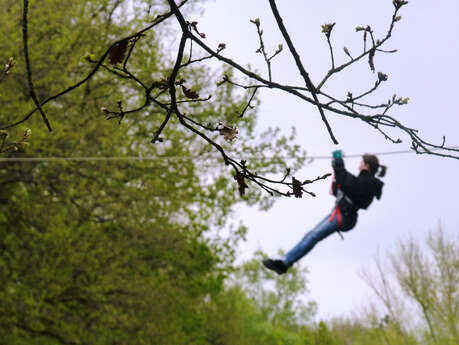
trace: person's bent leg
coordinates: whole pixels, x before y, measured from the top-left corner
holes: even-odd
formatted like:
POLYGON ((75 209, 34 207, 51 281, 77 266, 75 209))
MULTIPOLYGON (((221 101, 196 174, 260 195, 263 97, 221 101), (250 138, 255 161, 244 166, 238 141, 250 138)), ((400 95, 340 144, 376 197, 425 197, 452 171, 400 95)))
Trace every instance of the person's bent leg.
POLYGON ((327 216, 302 238, 302 240, 294 247, 290 251, 286 253, 282 260, 287 267, 290 267, 294 263, 310 252, 317 243, 330 235, 339 229, 339 226, 337 221, 337 217, 333 217, 330 222, 331 213, 327 216))

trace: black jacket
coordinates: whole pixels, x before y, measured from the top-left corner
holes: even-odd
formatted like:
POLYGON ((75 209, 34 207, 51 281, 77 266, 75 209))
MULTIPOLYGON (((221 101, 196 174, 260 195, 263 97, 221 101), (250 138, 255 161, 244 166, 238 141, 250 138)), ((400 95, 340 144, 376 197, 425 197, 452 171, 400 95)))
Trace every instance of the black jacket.
MULTIPOLYGON (((332 164, 335 175, 335 181, 332 187, 333 194, 336 196, 338 192, 338 189, 341 189, 345 196, 349 198, 355 211, 358 209, 367 209, 375 197, 379 200, 382 193, 383 182, 376 178, 369 172, 363 169, 357 177, 349 173, 344 166, 344 161, 340 158, 337 159, 333 160, 332 164)), ((339 204, 341 207, 341 202, 339 204)))

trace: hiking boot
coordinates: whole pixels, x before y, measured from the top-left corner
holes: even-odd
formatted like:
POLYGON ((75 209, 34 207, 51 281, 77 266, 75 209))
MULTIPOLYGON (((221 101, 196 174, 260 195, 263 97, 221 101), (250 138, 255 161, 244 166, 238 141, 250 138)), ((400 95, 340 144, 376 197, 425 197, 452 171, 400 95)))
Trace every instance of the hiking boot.
POLYGON ((277 260, 269 259, 269 258, 262 261, 262 262, 265 267, 275 272, 280 275, 286 273, 288 269, 288 266, 281 260, 277 260))

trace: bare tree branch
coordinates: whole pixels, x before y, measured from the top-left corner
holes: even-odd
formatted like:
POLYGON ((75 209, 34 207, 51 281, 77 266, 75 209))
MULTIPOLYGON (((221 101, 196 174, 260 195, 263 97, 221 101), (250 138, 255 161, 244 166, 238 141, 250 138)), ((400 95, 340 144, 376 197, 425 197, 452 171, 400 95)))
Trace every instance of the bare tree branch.
MULTIPOLYGON (((218 135, 229 141, 235 138, 238 131, 235 125, 223 123, 220 119, 216 119, 215 124, 203 124, 190 113, 188 103, 204 102, 209 101, 212 95, 203 98, 194 90, 185 86, 185 80, 177 78, 188 66, 214 59, 240 73, 247 81, 241 82, 224 75, 222 81, 217 84, 217 88, 227 83, 249 91, 239 117, 243 116, 249 108, 253 107, 252 103, 259 91, 268 88, 286 92, 312 105, 317 108, 333 142, 338 143, 328 122, 325 112, 363 121, 394 144, 402 142, 397 133, 403 133, 410 139, 412 150, 420 154, 428 154, 459 159, 459 148, 446 146, 445 138, 438 144, 430 143, 421 138, 417 130, 404 125, 390 115, 395 107, 407 104, 409 99, 395 95, 386 102, 372 103, 367 102, 368 96, 374 93, 389 76, 379 71, 375 83, 355 96, 349 90, 346 96, 333 95, 323 90, 325 84, 333 76, 352 65, 363 61, 367 57, 371 70, 375 73, 375 55, 381 53, 391 53, 396 51, 383 49, 383 45, 391 37, 395 23, 400 20, 399 11, 407 2, 400 0, 393 0, 394 9, 388 30, 382 39, 377 39, 370 25, 357 27, 355 31, 363 33, 363 51, 354 57, 345 47, 346 62, 339 64, 335 55, 331 35, 335 23, 322 25, 322 31, 326 36, 331 62, 331 67, 315 88, 306 70, 287 30, 274 0, 268 0, 277 25, 287 45, 305 85, 290 85, 277 82, 272 77, 272 59, 282 51, 282 45, 270 56, 266 50, 259 18, 250 21, 256 25, 259 42, 258 52, 262 54, 268 70, 268 79, 244 67, 238 62, 222 55, 225 45, 221 42, 215 50, 204 42, 205 34, 199 31, 197 22, 185 20, 180 8, 188 2, 184 0, 177 5, 174 0, 167 0, 170 10, 164 14, 157 16, 152 23, 140 30, 113 42, 98 59, 90 57, 86 59, 93 67, 81 80, 41 102, 35 94, 28 52, 28 43, 27 19, 28 1, 24 0, 23 27, 23 39, 29 88, 36 107, 21 119, 11 124, 1 125, 0 129, 10 128, 26 122, 38 109, 49 129, 51 128, 42 107, 46 104, 63 96, 88 82, 102 69, 108 71, 115 78, 120 78, 134 84, 139 90, 144 103, 125 110, 121 99, 116 109, 101 109, 108 119, 118 119, 120 123, 123 118, 145 110, 150 106, 158 108, 163 118, 152 139, 153 143, 162 141, 161 134, 169 124, 171 118, 176 117, 183 128, 199 137, 214 148, 221 156, 225 164, 231 167, 242 195, 251 182, 272 195, 301 196, 303 192, 314 194, 304 189, 305 185, 326 177, 301 182, 294 177, 288 183, 289 169, 280 179, 270 178, 252 171, 247 161, 230 157, 222 146, 215 139, 218 135), (160 80, 146 81, 135 72, 128 69, 138 42, 146 33, 170 18, 175 18, 179 24, 181 37, 172 71, 160 80), (183 62, 187 43, 189 43, 189 57, 183 62), (181 88, 184 93, 177 93, 177 87, 181 88)), ((14 66, 14 60, 5 66, 0 78, 1 82, 14 66)))
POLYGON ((314 100, 318 108, 321 115, 322 119, 326 126, 330 136, 334 144, 338 144, 338 142, 334 136, 330 126, 326 118, 323 110, 317 97, 316 90, 306 71, 296 50, 284 25, 281 17, 279 13, 276 5, 275 0, 269 0, 270 5, 275 18, 281 32, 293 56, 299 70, 305 81, 306 85, 308 89, 311 93, 314 100))
POLYGON ((24 53, 27 72, 28 83, 29 87, 30 94, 44 121, 47 127, 50 132, 52 131, 50 124, 44 112, 36 95, 32 79, 31 67, 28 49, 28 10, 29 2, 28 0, 24 0, 23 5, 23 20, 22 25, 23 39, 24 53))

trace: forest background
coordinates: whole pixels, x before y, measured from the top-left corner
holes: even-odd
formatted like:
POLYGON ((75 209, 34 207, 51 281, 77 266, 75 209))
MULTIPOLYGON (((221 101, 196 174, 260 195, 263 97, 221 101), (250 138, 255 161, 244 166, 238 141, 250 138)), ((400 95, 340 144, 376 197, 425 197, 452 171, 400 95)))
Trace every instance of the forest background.
MULTIPOLYGON (((383 304, 378 308, 368 301, 366 309, 352 316, 340 316, 320 321, 315 318, 318 305, 307 296, 308 285, 305 266, 296 267, 284 277, 276 277, 260 268, 261 252, 254 253, 253 259, 236 266, 236 250, 251 228, 231 220, 236 206, 244 204, 269 209, 274 199, 258 188, 249 188, 243 198, 237 193, 238 186, 214 150, 192 133, 173 123, 162 131, 163 142, 151 144, 149 139, 163 120, 155 108, 147 108, 133 115, 107 121, 107 109, 135 106, 139 103, 138 88, 120 75, 114 76, 112 67, 107 63, 97 76, 78 89, 45 105, 54 131, 49 133, 38 115, 4 133, 3 156, 7 158, 44 157, 86 157, 153 156, 159 159, 140 161, 0 161, 0 224, 1 242, 0 273, 3 284, 0 290, 0 330, 4 344, 315 344, 458 344, 458 240, 438 230, 421 240, 403 242, 389 258, 392 268, 377 264, 365 278, 383 304), (386 285, 388 276, 398 289, 386 285)), ((38 99, 47 99, 90 72, 96 59, 119 37, 148 25, 156 14, 167 12, 167 3, 146 1, 73 1, 71 10, 61 1, 48 0, 44 2, 29 1, 29 53, 38 99)), ((251 97, 228 82, 216 87, 224 72, 197 65, 182 72, 186 90, 213 95, 212 102, 190 103, 183 105, 202 122, 212 122, 237 123, 239 140, 230 143, 217 134, 224 148, 235 155, 255 157, 253 169, 260 173, 282 174, 287 166, 296 174, 308 157, 296 143, 293 135, 269 127, 264 134, 256 127, 257 109, 249 107, 244 117, 237 116, 251 97)), ((2 42, 0 61, 5 63, 0 85, 1 123, 9 123, 32 108, 23 49, 23 3, 3 0, 0 15, 2 42)), ((164 25, 138 41, 129 65, 140 79, 162 80, 170 72, 173 60, 167 38, 174 41, 174 27, 164 25)), ((194 2, 183 10, 186 15, 197 16, 204 3, 194 2)))

